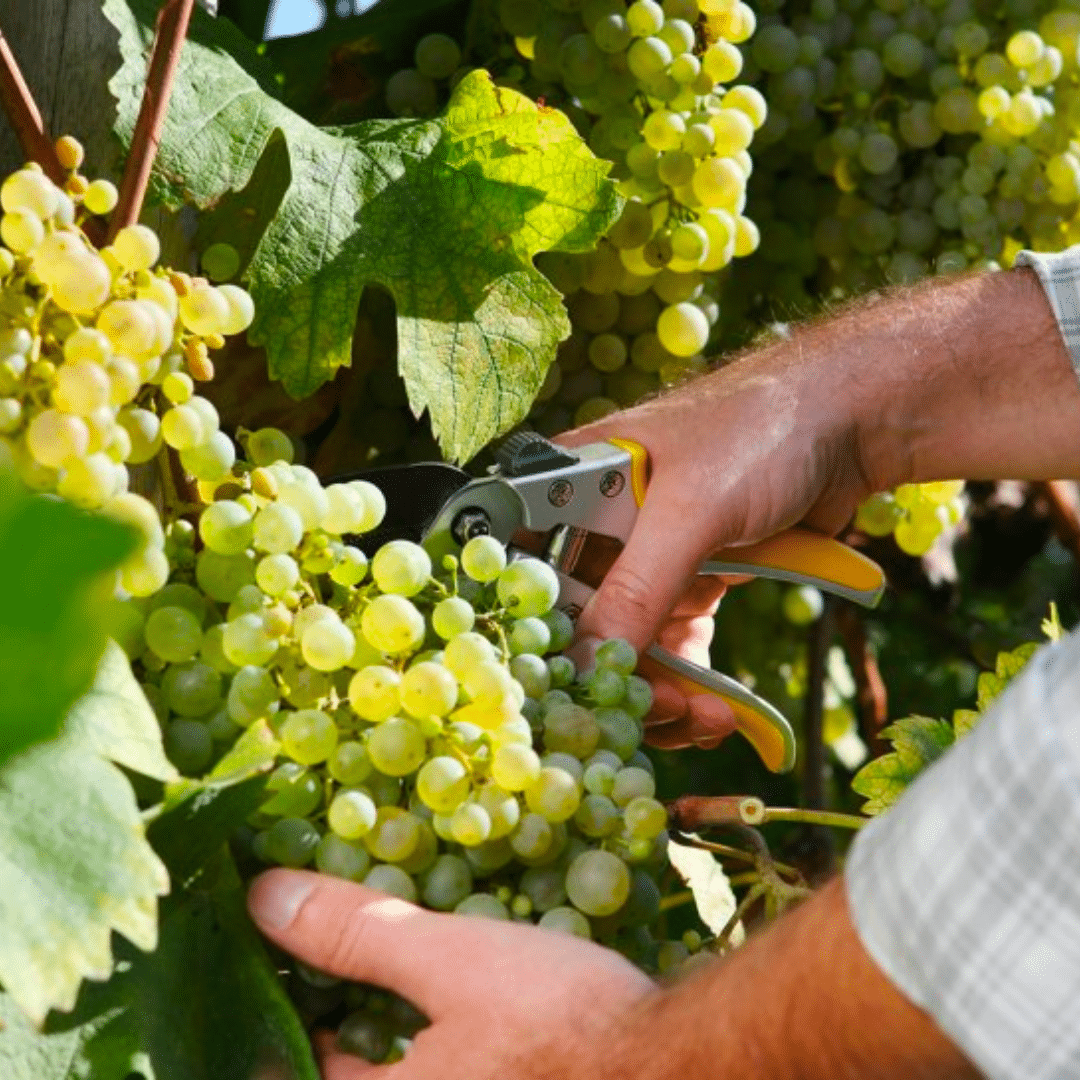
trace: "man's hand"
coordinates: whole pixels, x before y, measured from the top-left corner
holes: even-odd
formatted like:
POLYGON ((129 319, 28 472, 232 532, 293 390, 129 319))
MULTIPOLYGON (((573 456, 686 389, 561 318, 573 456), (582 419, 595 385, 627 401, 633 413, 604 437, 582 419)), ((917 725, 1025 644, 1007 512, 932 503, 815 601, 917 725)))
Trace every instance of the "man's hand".
MULTIPOLYGON (((718 582, 692 584, 698 563, 720 546, 755 542, 798 523, 833 535, 849 520, 859 500, 900 483, 944 479, 1051 478, 1080 471, 1080 439, 1076 438, 1080 388, 1044 293, 1030 270, 932 282, 857 303, 837 317, 791 330, 793 335, 663 397, 563 436, 559 441, 570 447, 613 437, 632 439, 647 448, 653 468, 648 496, 630 541, 578 623, 585 639, 624 637, 640 649, 655 641, 697 663, 707 665, 712 614, 724 589, 718 582)), ((659 686, 649 739, 660 746, 714 743, 734 729, 730 712, 712 696, 685 700, 672 686, 659 686)))
POLYGON ((621 1023, 656 991, 653 983, 617 953, 566 934, 507 922, 430 912, 355 884, 309 872, 274 870, 259 877, 252 887, 248 904, 260 929, 279 945, 311 966, 343 978, 379 985, 404 997, 428 1016, 432 1024, 417 1036, 407 1057, 397 1065, 377 1067, 339 1051, 329 1035, 317 1042, 325 1080, 383 1077, 395 1080, 528 1080, 588 1076, 585 1054, 595 1054, 607 1028, 621 1023))
POLYGON ((660 989, 615 952, 561 933, 507 922, 428 912, 354 884, 307 872, 272 870, 254 881, 248 905, 259 928, 278 945, 312 966, 344 978, 375 984, 400 994, 432 1019, 400 1063, 378 1067, 339 1051, 329 1032, 316 1039, 325 1080, 733 1080, 745 1077, 762 1080, 974 1080, 976 1074, 925 1013, 913 1006, 892 986, 859 944, 839 880, 731 954, 667 989, 660 989))

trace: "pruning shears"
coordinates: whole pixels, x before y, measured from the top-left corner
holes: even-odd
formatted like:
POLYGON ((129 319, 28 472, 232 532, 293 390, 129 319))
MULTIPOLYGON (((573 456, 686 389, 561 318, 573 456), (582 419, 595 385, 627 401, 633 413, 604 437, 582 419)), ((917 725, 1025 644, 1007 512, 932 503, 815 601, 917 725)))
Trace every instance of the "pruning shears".
MULTIPOLYGON (((528 431, 507 438, 496 451, 496 463, 485 477, 476 478, 450 465, 433 463, 376 468, 336 479, 363 479, 376 484, 387 498, 387 515, 379 530, 351 540, 371 554, 388 539, 401 538, 423 544, 434 559, 459 552, 465 543, 478 535, 493 535, 514 552, 538 555, 557 571, 561 587, 558 606, 573 618, 580 612, 630 536, 649 486, 648 452, 639 444, 618 438, 568 450, 528 431)), ((876 605, 886 587, 883 571, 873 561, 838 541, 804 529, 793 528, 758 543, 715 551, 701 566, 698 574, 743 575, 814 586, 868 607, 876 605)), ((639 670, 648 677, 661 676, 688 696, 715 694, 733 710, 739 728, 772 772, 790 771, 795 761, 795 737, 785 715, 732 678, 690 663, 654 645, 642 656, 639 670)))

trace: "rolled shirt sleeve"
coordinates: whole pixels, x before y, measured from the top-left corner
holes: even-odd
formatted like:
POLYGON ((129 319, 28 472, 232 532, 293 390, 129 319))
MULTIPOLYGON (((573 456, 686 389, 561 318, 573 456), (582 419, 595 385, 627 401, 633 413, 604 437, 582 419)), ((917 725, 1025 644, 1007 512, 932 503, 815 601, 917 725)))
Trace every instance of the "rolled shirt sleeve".
POLYGON ((865 827, 855 841, 846 869, 846 885, 854 924, 864 946, 894 984, 934 1019, 986 1076, 996 1080, 1075 1080, 1080 1074, 1080 638, 1074 635, 1039 651, 972 732, 926 771, 892 809, 865 827))
POLYGON ((1071 357, 1074 370, 1080 379, 1080 245, 1055 253, 1038 253, 1024 250, 1018 253, 1013 266, 1028 266, 1035 270, 1044 289, 1071 357))

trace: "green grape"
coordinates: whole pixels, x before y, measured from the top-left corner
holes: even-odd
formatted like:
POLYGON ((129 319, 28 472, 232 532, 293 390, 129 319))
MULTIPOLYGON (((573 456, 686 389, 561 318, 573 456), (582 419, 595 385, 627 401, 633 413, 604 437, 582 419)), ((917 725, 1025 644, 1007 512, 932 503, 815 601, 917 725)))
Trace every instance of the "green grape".
POLYGON ((280 460, 291 464, 294 459, 295 452, 292 442, 284 432, 274 428, 262 428, 249 435, 247 441, 247 452, 253 464, 257 466, 268 466, 280 460))
POLYGON ((542 914, 564 904, 567 898, 565 887, 565 873, 560 867, 532 867, 522 875, 519 885, 521 894, 529 900, 532 910, 542 914))
POLYGON ((421 896, 425 905, 436 910, 445 911, 455 910, 472 892, 473 884, 473 876, 469 863, 462 858, 449 854, 439 856, 423 878, 421 885, 421 896))
POLYGON ((331 831, 322 837, 316 849, 314 861, 317 869, 322 873, 348 880, 361 881, 371 868, 371 858, 363 847, 344 840, 331 831))
POLYGON ((412 721, 397 716, 386 720, 369 733, 367 746, 369 755, 376 769, 389 776, 398 777, 405 776, 417 770, 426 758, 426 741, 419 727, 412 721))
POLYGON ((444 652, 444 664, 459 680, 463 680, 472 671, 480 666, 495 662, 495 652, 490 642, 480 634, 473 632, 466 632, 456 636, 448 642, 444 652))
POLYGON ((380 723, 395 715, 400 707, 401 676, 393 669, 379 665, 372 665, 357 672, 349 684, 348 693, 350 703, 359 717, 374 723, 380 723))
POLYGON ((437 756, 425 762, 417 777, 416 790, 423 803, 436 813, 445 815, 453 812, 467 797, 471 789, 471 775, 459 759, 448 756, 437 756))
POLYGON ((569 646, 573 639, 574 633, 574 623, 564 612, 554 608, 540 617, 548 627, 550 632, 550 638, 548 650, 555 653, 561 652, 569 646))
POLYGON ((344 789, 336 794, 328 809, 327 822, 333 833, 345 840, 357 840, 369 833, 375 825, 378 812, 376 805, 369 795, 359 790, 344 789))
POLYGON ((813 586, 791 586, 785 593, 782 606, 785 617, 794 625, 801 626, 807 625, 819 618, 824 608, 824 599, 820 591, 813 586))
POLYGON ((451 597, 441 601, 433 608, 431 619, 433 628, 440 637, 448 641, 457 635, 471 631, 475 623, 475 611, 468 601, 460 597, 451 597))
POLYGON ((438 104, 438 90, 433 80, 414 69, 403 69, 391 76, 385 88, 387 106, 394 115, 402 117, 419 117, 430 116, 436 111, 438 104))
POLYGON ((550 689, 551 677, 547 665, 540 657, 530 653, 524 653, 514 657, 511 661, 510 668, 511 673, 524 690, 527 696, 534 699, 539 699, 550 689))
POLYGON ((372 829, 363 839, 365 847, 375 858, 388 862, 401 862, 407 859, 417 850, 421 835, 421 821, 413 814, 394 806, 380 805, 376 823, 372 829))
POLYGON ((456 706, 458 697, 458 684, 453 674, 440 663, 422 662, 411 667, 403 676, 400 687, 400 701, 406 712, 416 718, 431 716, 444 717, 456 706))
POLYGON ((554 824, 570 819, 576 811, 580 801, 578 786, 573 776, 562 769, 548 766, 542 768, 538 777, 525 791, 526 803, 530 811, 540 815, 554 824))
POLYGON ((492 824, 490 816, 486 810, 476 802, 466 802, 456 808, 451 815, 450 830, 454 840, 465 847, 476 847, 488 840, 492 831, 492 824))
POLYGON ((709 334, 708 322, 701 310, 689 303, 680 303, 668 307, 661 313, 657 326, 657 334, 663 347, 676 356, 690 357, 704 350, 709 334))
POLYGON ((231 440, 222 431, 213 432, 205 444, 180 452, 180 459, 185 471, 197 479, 213 483, 225 479, 230 473, 236 459, 235 449, 231 440))
POLYGON ((304 659, 308 665, 318 671, 331 672, 339 670, 349 662, 356 648, 356 641, 353 632, 336 617, 334 620, 322 620, 310 626, 304 631, 301 643, 301 651, 304 659))
POLYGON ((202 630, 198 619, 187 608, 170 606, 156 609, 148 616, 144 629, 146 644, 160 658, 171 663, 181 663, 193 659, 198 653, 202 640, 202 630))
POLYGON ((286 867, 301 868, 309 864, 314 858, 321 838, 318 829, 311 822, 299 817, 283 817, 271 825, 267 833, 266 847, 271 861, 286 867))
POLYGON ((235 556, 225 556, 205 549, 199 554, 196 564, 196 577, 199 587, 211 598, 221 603, 229 603, 234 599, 238 591, 245 585, 254 583, 254 558, 248 553, 235 556))
POLYGON ((363 552, 356 548, 346 544, 337 554, 337 560, 329 572, 330 579, 338 584, 348 586, 358 585, 366 576, 368 569, 367 559, 363 552))
POLYGON ((308 532, 320 527, 329 510, 329 500, 317 481, 310 483, 300 480, 282 483, 279 487, 277 506, 292 509, 299 518, 303 531, 308 532))
POLYGON ((584 797, 574 817, 574 821, 579 830, 586 836, 597 839, 612 835, 618 831, 620 823, 620 810, 608 796, 591 793, 584 797))
POLYGON ((190 719, 178 719, 169 724, 164 737, 165 751, 170 760, 181 773, 190 776, 200 775, 205 771, 213 757, 213 739, 206 724, 190 719))
POLYGON ((353 786, 363 783, 371 774, 373 767, 365 746, 358 741, 345 741, 339 743, 328 760, 327 769, 330 776, 343 785, 353 786))
POLYGON ((295 560, 287 554, 266 555, 260 560, 255 569, 255 580, 260 589, 270 597, 281 597, 295 587, 300 579, 300 570, 295 560))
POLYGON ((479 536, 471 539, 463 546, 460 558, 462 569, 473 580, 486 583, 496 580, 506 567, 506 551, 502 544, 491 536, 479 536))
POLYGON ((611 797, 618 807, 626 807, 635 799, 641 797, 652 799, 655 795, 656 786, 653 776, 646 770, 637 766, 628 766, 619 770, 616 774, 611 797))
POLYGON ((601 734, 599 726, 590 711, 580 706, 572 704, 548 711, 544 720, 544 745, 551 751, 558 753, 565 753, 582 760, 588 757, 596 750, 601 734))
POLYGON ((510 838, 510 844, 514 853, 524 860, 537 861, 543 858, 552 847, 554 840, 552 824, 540 814, 529 813, 524 815, 510 838))
POLYGON ((252 516, 249 510, 239 502, 224 500, 213 503, 202 511, 199 520, 199 535, 208 549, 222 555, 237 555, 245 551, 252 541, 253 533, 252 516))
POLYGON ((225 282, 235 277, 240 270, 241 260, 239 253, 230 243, 215 243, 205 250, 201 258, 201 264, 208 277, 214 282, 225 282))
POLYGON ((559 585, 555 571, 545 563, 537 559, 525 557, 517 560, 509 565, 498 576, 496 587, 499 599, 515 617, 541 616, 550 610, 558 599, 559 585))
POLYGON ((583 777, 583 783, 586 790, 593 795, 599 795, 610 796, 614 788, 615 776, 622 763, 620 758, 617 764, 612 764, 604 761, 588 764, 583 777))
POLYGON ((361 617, 361 627, 364 638, 379 650, 391 655, 412 651, 422 642, 425 632, 424 618, 409 599, 396 595, 382 595, 374 598, 365 608, 361 617))
POLYGON ((592 940, 591 927, 587 919, 581 912, 567 906, 559 906, 544 913, 538 921, 538 926, 547 930, 565 933, 587 940, 592 940))
POLYGON ((521 807, 515 796, 495 783, 488 783, 480 789, 476 801, 488 814, 491 824, 491 828, 488 839, 497 840, 509 835, 517 825, 521 816, 521 807))
POLYGON ((287 714, 279 729, 279 735, 283 752, 295 761, 305 765, 313 765, 326 761, 333 752, 338 742, 338 731, 333 719, 321 710, 305 709, 287 714))
POLYGON ((501 788, 511 792, 524 791, 540 777, 541 766, 539 757, 530 745, 508 744, 497 748, 492 758, 491 769, 491 776, 501 788))
POLYGON ((383 545, 372 560, 371 569, 373 579, 383 593, 412 597, 417 594, 430 580, 432 569, 431 561, 426 551, 418 545, 405 540, 395 540, 383 545))
POLYGON ((633 839, 651 840, 660 835, 667 827, 667 811, 661 803, 651 797, 639 796, 631 800, 624 808, 624 817, 626 833, 633 839))
POLYGON ((598 917, 611 915, 618 911, 626 902, 630 892, 630 872, 625 863, 615 855, 606 851, 587 851, 578 856, 570 865, 566 873, 565 885, 567 896, 577 909, 587 915, 598 917))
POLYGON ((653 695, 651 686, 647 681, 636 676, 631 675, 626 678, 625 695, 620 707, 633 718, 639 720, 643 719, 651 710, 653 703, 653 695))
POLYGON ((221 675, 210 666, 197 660, 192 660, 182 664, 174 664, 168 668, 162 678, 160 687, 165 701, 173 712, 185 717, 200 717, 214 709, 221 700, 221 675))
POLYGON ((626 20, 631 33, 636 37, 645 37, 658 33, 665 24, 665 16, 661 5, 651 0, 636 0, 628 8, 626 14, 626 20))
POLYGON ((672 61, 673 57, 669 46, 658 37, 642 37, 634 41, 627 53, 627 65, 634 77, 643 82, 664 71, 672 61))
POLYGON ((296 762, 285 762, 277 767, 271 774, 266 783, 265 792, 269 796, 260 808, 260 812, 269 816, 306 818, 313 814, 321 805, 323 797, 323 787, 316 775, 296 762))
POLYGON ((506 905, 496 897, 486 893, 473 893, 458 903, 454 909, 455 914, 503 920, 510 920, 510 912, 506 905))
MULTIPOLYGON (((637 652, 624 638, 607 639, 597 650, 595 659, 598 670, 609 670, 623 676, 631 676, 637 665, 637 652)), ((625 683, 621 689, 625 690, 625 683)))
POLYGON ((411 877, 407 873, 397 866, 383 864, 374 866, 364 879, 363 882, 367 887, 409 902, 416 902, 418 898, 417 888, 411 877))
POLYGON ((230 620, 225 626, 222 639, 222 649, 227 659, 238 667, 248 665, 262 666, 271 660, 278 648, 278 642, 267 630, 265 621, 262 614, 252 612, 240 615, 230 620))

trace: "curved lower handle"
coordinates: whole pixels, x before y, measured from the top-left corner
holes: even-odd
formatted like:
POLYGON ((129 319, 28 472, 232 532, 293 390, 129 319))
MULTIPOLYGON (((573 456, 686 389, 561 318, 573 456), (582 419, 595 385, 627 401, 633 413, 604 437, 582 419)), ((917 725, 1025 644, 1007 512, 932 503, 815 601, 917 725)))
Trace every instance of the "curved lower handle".
POLYGON ((652 646, 640 659, 638 670, 645 678, 660 678, 675 685, 687 696, 713 694, 724 700, 734 712, 738 729, 753 746, 766 766, 773 772, 787 772, 795 765, 796 745, 794 734, 788 721, 775 707, 752 693, 736 680, 684 660, 656 646, 652 646))
POLYGON ((809 584, 869 607, 877 606, 886 584, 883 570, 870 559, 839 541, 802 528, 793 528, 755 544, 724 549, 714 552, 698 572, 705 574, 744 574, 800 584, 809 584))

